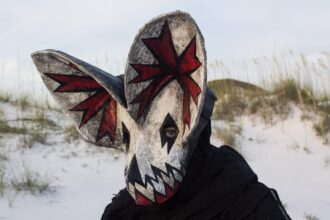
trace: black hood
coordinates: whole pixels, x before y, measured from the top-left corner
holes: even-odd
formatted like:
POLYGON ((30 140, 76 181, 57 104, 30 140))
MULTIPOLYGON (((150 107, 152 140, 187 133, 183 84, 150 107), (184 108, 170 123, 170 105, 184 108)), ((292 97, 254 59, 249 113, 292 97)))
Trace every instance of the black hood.
POLYGON ((223 146, 219 148, 210 145, 211 127, 210 119, 202 131, 199 138, 197 146, 191 158, 186 175, 179 190, 174 197, 164 204, 145 207, 136 205, 134 201, 125 189, 121 191, 118 195, 114 197, 112 203, 107 207, 101 220, 116 219, 141 219, 145 220, 152 219, 211 219, 221 213, 225 213, 234 206, 240 207, 240 211, 235 214, 243 216, 253 211, 257 204, 269 191, 267 187, 257 181, 257 177, 240 154, 228 146, 223 146), (253 187, 248 197, 239 199, 247 189, 253 187))

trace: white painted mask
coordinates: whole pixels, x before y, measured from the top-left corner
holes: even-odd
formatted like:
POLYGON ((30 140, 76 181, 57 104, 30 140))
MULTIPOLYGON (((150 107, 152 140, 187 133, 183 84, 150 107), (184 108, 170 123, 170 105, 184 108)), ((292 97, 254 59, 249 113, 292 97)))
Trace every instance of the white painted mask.
POLYGON ((190 157, 195 147, 202 128, 205 124, 204 113, 209 117, 213 108, 213 101, 208 108, 204 106, 205 96, 207 99, 206 70, 206 55, 202 36, 197 26, 191 17, 186 13, 178 11, 155 18, 145 25, 137 35, 130 50, 124 78, 114 76, 80 60, 58 51, 48 50, 32 53, 33 60, 45 83, 55 99, 64 109, 68 117, 72 119, 81 135, 87 141, 100 146, 115 148, 125 152, 126 156, 125 176, 127 189, 138 205, 146 205, 165 202, 173 196, 178 189, 185 175, 190 157))

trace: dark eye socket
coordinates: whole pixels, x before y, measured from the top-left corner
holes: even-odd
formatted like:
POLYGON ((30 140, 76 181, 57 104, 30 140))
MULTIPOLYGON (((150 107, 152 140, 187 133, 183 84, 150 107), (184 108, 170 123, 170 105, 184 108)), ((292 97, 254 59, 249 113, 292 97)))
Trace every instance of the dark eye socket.
POLYGON ((159 131, 160 132, 161 144, 162 148, 167 142, 167 149, 168 153, 169 153, 177 137, 179 132, 178 127, 173 119, 169 113, 168 113, 164 119, 159 131))
POLYGON ((170 126, 165 128, 164 129, 164 133, 166 137, 172 139, 176 137, 177 136, 177 132, 178 132, 176 127, 172 126, 170 126))
POLYGON ((129 148, 130 142, 130 134, 124 123, 122 123, 122 128, 123 138, 122 140, 126 147, 125 151, 127 152, 129 148))

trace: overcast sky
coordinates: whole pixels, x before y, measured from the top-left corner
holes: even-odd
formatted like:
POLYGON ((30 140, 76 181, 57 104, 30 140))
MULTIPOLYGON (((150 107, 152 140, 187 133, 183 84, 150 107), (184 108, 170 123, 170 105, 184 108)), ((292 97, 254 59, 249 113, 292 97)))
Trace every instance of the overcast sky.
POLYGON ((33 68, 30 59, 30 53, 34 51, 49 48, 61 50, 89 62, 103 66, 106 60, 110 66, 106 70, 115 73, 123 71, 127 54, 135 35, 145 22, 157 15, 175 10, 188 11, 196 21, 204 35, 209 62, 216 59, 226 62, 238 63, 257 56, 273 54, 291 49, 297 53, 303 52, 308 55, 318 54, 323 51, 330 52, 330 0, 322 0, 231 0, 198 1, 192 0, 171 0, 167 1, 147 0, 130 1, 126 0, 95 0, 91 1, 77 0, 28 0, 24 1, 12 0, 0 0, 0 73, 13 74, 33 68))

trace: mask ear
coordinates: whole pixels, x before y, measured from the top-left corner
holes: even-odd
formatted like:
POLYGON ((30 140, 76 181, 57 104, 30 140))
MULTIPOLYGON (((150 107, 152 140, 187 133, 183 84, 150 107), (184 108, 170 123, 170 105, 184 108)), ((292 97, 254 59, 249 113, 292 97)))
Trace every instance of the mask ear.
POLYGON ((33 60, 45 84, 58 104, 63 108, 67 116, 72 119, 79 132, 84 139, 89 142, 101 146, 120 149, 122 142, 122 125, 125 120, 129 120, 130 118, 126 110, 126 102, 124 92, 123 79, 113 76, 97 68, 78 59, 59 51, 51 50, 46 50, 32 53, 33 60))

